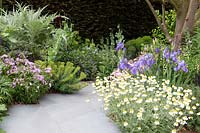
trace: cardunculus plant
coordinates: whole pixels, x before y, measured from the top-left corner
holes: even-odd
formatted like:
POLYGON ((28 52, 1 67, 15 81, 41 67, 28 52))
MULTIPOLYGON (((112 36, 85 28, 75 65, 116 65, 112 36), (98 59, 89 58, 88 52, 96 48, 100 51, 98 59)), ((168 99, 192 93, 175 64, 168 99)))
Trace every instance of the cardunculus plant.
MULTIPOLYGON (((35 64, 27 59, 22 55, 18 55, 18 57, 14 59, 7 55, 3 55, 0 57, 1 67, 1 75, 2 75, 8 78, 11 82, 12 91, 9 91, 12 93, 13 101, 17 103, 37 103, 40 97, 46 93, 48 89, 49 83, 44 77, 45 76, 41 73, 44 73, 41 69, 35 66, 35 64)), ((50 72, 50 68, 47 68, 45 73, 51 73, 50 72)))

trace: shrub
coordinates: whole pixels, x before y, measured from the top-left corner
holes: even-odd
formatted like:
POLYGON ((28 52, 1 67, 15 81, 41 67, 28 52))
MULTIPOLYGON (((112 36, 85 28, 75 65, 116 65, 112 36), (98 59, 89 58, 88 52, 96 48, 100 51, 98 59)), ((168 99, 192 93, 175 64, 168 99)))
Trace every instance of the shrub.
MULTIPOLYGON (((123 133, 168 133, 170 132, 175 133, 181 130, 186 126, 188 121, 193 120, 193 115, 196 111, 199 105, 196 100, 193 94, 192 90, 176 86, 170 86, 169 81, 164 79, 160 82, 156 81, 156 77, 152 76, 148 77, 144 75, 133 76, 126 72, 117 72, 112 76, 102 79, 97 78, 95 84, 96 88, 96 92, 103 98, 104 102, 104 109, 108 111, 109 116, 117 123, 123 133)), ((200 113, 196 113, 199 115, 200 113)))
POLYGON ((100 58, 98 64, 98 68, 97 66, 98 70, 97 75, 98 76, 102 78, 110 75, 114 70, 115 69, 116 69, 118 62, 119 59, 117 55, 116 54, 115 50, 106 48, 105 49, 99 50, 98 54, 96 55, 100 58))
POLYGON ((133 59, 139 55, 142 50, 145 46, 145 45, 149 45, 152 44, 152 38, 149 36, 145 36, 141 37, 138 37, 140 38, 130 40, 125 43, 126 50, 126 54, 125 56, 129 59, 133 59))
POLYGON ((1 15, 0 16, 0 34, 4 42, 0 44, 4 49, 5 50, 1 52, 6 52, 6 53, 10 52, 14 55, 17 53, 23 52, 28 58, 32 60, 36 59, 40 59, 44 57, 45 56, 47 51, 45 50, 50 46, 48 42, 51 38, 51 33, 53 29, 53 25, 49 24, 53 21, 54 15, 46 15, 42 16, 41 13, 44 9, 45 8, 36 10, 38 11, 33 10, 28 6, 22 6, 18 3, 17 9, 12 12, 2 11, 1 15))
POLYGON ((96 63, 98 62, 94 61, 97 59, 95 53, 96 49, 90 41, 91 40, 86 40, 83 44, 80 37, 77 31, 73 31, 73 25, 64 24, 64 28, 62 29, 56 29, 54 35, 53 33, 52 48, 51 46, 48 50, 48 61, 62 62, 66 62, 68 61, 73 63, 77 66, 80 66, 82 72, 83 71, 87 76, 86 80, 87 79, 91 79, 90 80, 96 77, 97 71, 97 67, 96 63))
POLYGON ((199 86, 200 84, 200 70, 199 66, 200 58, 200 42, 199 44, 200 40, 200 28, 197 28, 195 31, 195 32, 194 36, 190 37, 192 36, 186 36, 185 39, 185 44, 183 44, 182 49, 182 50, 184 54, 182 54, 182 57, 186 62, 188 66, 188 68, 192 73, 190 77, 191 78, 193 79, 195 84, 199 86))
MULTIPOLYGON (((10 79, 7 81, 11 81, 11 86, 6 89, 12 88, 10 92, 13 99, 13 102, 22 103, 37 103, 40 97, 40 96, 44 95, 47 91, 49 86, 48 81, 47 82, 42 74, 41 76, 41 72, 40 68, 36 67, 34 63, 28 60, 22 55, 17 55, 19 56, 15 59, 12 58, 7 55, 4 55, 0 57, 0 61, 2 65, 1 70, 1 75, 2 75, 7 78, 4 79, 10 79)), ((1 89, 3 92, 7 92, 5 90, 3 91, 4 87, 3 89, 1 89)))
MULTIPOLYGON (((191 129, 195 129, 196 132, 200 132, 200 117, 197 115, 200 115, 200 114, 196 114, 196 112, 193 117, 194 119, 193 120, 188 122, 189 128, 191 129)), ((200 87, 199 86, 189 85, 188 87, 192 88, 194 96, 196 97, 196 101, 200 102, 200 96, 199 98, 200 92, 200 87)), ((198 107, 197 110, 197 112, 200 112, 200 107, 198 107)))
MULTIPOLYGON (((168 30, 169 28, 169 33, 172 37, 173 36, 175 31, 174 31, 176 24, 176 14, 175 10, 168 10, 170 11, 165 11, 165 21, 167 28, 168 30)), ((165 35, 159 27, 156 28, 152 30, 152 35, 153 37, 158 39, 163 43, 165 44, 168 43, 166 39, 165 35)), ((158 10, 157 13, 159 15, 160 21, 162 18, 162 16, 159 12, 158 10)))
POLYGON ((111 35, 111 37, 107 39, 106 43, 102 41, 102 43, 98 45, 96 45, 91 41, 89 39, 85 39, 85 41, 82 40, 76 31, 73 31, 73 27, 74 26, 65 24, 64 29, 57 29, 53 35, 53 42, 52 47, 48 49, 48 61, 55 61, 68 62, 68 61, 73 63, 77 66, 80 66, 80 70, 86 74, 87 75, 86 80, 94 80, 96 77, 98 75, 102 77, 104 76, 108 76, 113 70, 117 65, 118 61, 118 58, 116 53, 114 49, 115 44, 114 39, 119 40, 121 33, 116 33, 116 35, 111 35))
POLYGON ((97 56, 98 52, 95 46, 83 46, 82 48, 76 49, 70 51, 66 51, 63 55, 63 57, 64 57, 62 61, 66 61, 73 62, 76 66, 80 66, 82 72, 83 71, 87 76, 86 80, 92 80, 97 76, 98 68, 99 57, 97 56))
POLYGON ((5 104, 0 104, 0 121, 4 120, 3 119, 3 116, 4 118, 7 114, 6 111, 7 113, 7 108, 5 104))
POLYGON ((116 34, 111 33, 109 38, 102 39, 100 44, 99 45, 100 48, 97 53, 97 57, 99 58, 98 63, 98 71, 97 76, 101 78, 103 78, 109 76, 116 68, 120 59, 124 56, 124 53, 125 49, 121 50, 122 47, 124 47, 124 38, 122 30, 121 32, 119 25, 118 28, 118 32, 114 33, 116 34))
POLYGON ((69 62, 57 62, 49 61, 48 63, 41 61, 36 61, 36 65, 37 64, 42 68, 51 68, 51 76, 49 77, 50 76, 46 77, 51 79, 48 80, 51 80, 52 84, 51 85, 51 89, 64 93, 71 93, 75 92, 79 90, 87 84, 79 82, 84 79, 86 77, 85 73, 79 71, 80 69, 80 67, 75 67, 73 63, 69 62))
MULTIPOLYGON (((6 115, 7 117, 7 108, 5 104, 0 104, 0 120, 1 122, 6 115)), ((7 133, 5 131, 0 128, 0 133, 7 133)))
POLYGON ((12 86, 12 82, 7 76, 1 75, 0 80, 0 104, 11 104, 13 100, 12 92, 13 90, 11 86, 12 86))

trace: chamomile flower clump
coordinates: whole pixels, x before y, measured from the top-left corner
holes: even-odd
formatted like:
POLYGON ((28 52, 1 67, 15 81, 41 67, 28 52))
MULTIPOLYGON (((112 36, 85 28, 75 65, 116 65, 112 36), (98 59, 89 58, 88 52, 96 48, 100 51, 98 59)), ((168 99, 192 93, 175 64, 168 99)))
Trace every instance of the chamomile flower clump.
POLYGON ((128 72, 123 72, 118 76, 112 76, 103 79, 97 78, 95 85, 97 94, 104 99, 104 108, 115 122, 119 125, 123 133, 124 132, 145 133, 149 132, 174 133, 179 131, 184 126, 186 126, 189 120, 193 119, 193 115, 200 104, 196 103, 196 98, 192 95, 192 90, 180 87, 175 86, 171 86, 169 81, 164 79, 159 83, 154 76, 148 77, 144 75, 132 76, 128 72))

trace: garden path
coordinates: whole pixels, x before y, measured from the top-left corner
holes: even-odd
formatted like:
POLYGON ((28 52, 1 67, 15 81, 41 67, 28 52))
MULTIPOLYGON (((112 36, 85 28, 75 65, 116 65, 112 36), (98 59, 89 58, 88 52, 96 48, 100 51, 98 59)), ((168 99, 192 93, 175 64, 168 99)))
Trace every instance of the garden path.
POLYGON ((96 95, 91 93, 94 89, 91 84, 77 93, 72 95, 54 94, 49 94, 41 99, 40 104, 34 105, 15 105, 9 108, 9 112, 10 116, 6 117, 1 125, 1 127, 9 133, 119 133, 119 130, 105 114, 102 107, 102 102, 99 102, 96 95), (88 98, 91 102, 86 102, 88 98))

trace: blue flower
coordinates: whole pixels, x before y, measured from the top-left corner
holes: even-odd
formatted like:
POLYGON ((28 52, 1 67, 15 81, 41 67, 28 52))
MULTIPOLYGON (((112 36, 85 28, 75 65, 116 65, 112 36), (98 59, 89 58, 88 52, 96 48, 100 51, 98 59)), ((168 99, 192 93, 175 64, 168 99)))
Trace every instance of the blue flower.
POLYGON ((178 66, 174 68, 175 71, 179 71, 181 68, 184 72, 188 72, 188 69, 184 60, 183 60, 176 65, 178 66))
POLYGON ((158 49, 157 47, 155 51, 156 53, 157 55, 160 51, 159 47, 158 49))
POLYGON ((185 66, 181 68, 183 71, 187 73, 188 72, 188 68, 185 66))
POLYGON ((179 55, 181 54, 181 50, 179 48, 177 51, 178 56, 179 55))
POLYGON ((145 57, 146 65, 149 67, 151 67, 155 62, 154 58, 152 54, 146 54, 145 57))
POLYGON ((130 72, 134 75, 138 74, 138 72, 144 73, 145 71, 150 69, 155 62, 153 54, 145 54, 147 55, 140 56, 139 60, 138 60, 131 64, 127 62, 129 61, 125 58, 124 57, 121 61, 120 59, 120 62, 118 66, 119 69, 123 70, 127 69, 131 71, 130 72))
POLYGON ((139 72, 138 71, 137 67, 132 67, 130 70, 130 72, 134 75, 135 75, 139 72))
POLYGON ((125 58, 121 60, 118 67, 119 69, 124 70, 128 68, 128 60, 125 58))
POLYGON ((163 52, 163 57, 166 58, 167 61, 170 57, 170 52, 168 47, 166 47, 163 52))
POLYGON ((172 60, 173 61, 176 63, 178 62, 177 57, 178 53, 174 51, 175 52, 171 52, 170 57, 172 60))
POLYGON ((135 75, 136 74, 139 72, 144 73, 144 71, 145 71, 151 68, 152 66, 155 62, 154 58, 152 54, 147 54, 142 56, 141 56, 138 61, 137 61, 133 63, 131 68, 130 69, 131 73, 135 75))
POLYGON ((114 49, 118 52, 121 48, 122 50, 124 47, 124 43, 123 42, 119 42, 117 45, 118 46, 114 49))

